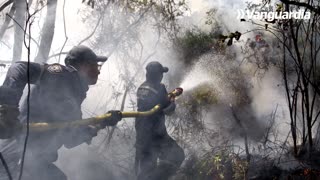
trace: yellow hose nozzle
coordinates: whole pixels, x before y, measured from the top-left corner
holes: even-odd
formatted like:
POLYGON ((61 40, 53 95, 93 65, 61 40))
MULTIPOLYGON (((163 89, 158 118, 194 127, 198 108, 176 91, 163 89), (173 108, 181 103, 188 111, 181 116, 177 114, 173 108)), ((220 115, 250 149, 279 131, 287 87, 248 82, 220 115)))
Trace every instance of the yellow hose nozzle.
POLYGON ((176 88, 171 92, 168 94, 169 99, 172 101, 174 101, 176 97, 180 96, 183 92, 183 88, 179 87, 177 88, 176 88))

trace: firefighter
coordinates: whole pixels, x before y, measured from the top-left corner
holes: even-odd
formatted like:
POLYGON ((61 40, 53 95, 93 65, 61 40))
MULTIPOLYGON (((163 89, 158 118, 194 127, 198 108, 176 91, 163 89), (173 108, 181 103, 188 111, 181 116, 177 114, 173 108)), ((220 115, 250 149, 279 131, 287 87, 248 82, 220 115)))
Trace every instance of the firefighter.
POLYGON ((183 161, 185 157, 183 149, 168 135, 165 125, 165 115, 172 113, 175 109, 175 103, 168 98, 168 94, 164 84, 161 83, 164 73, 168 72, 168 68, 162 66, 158 61, 148 63, 146 67, 146 81, 141 84, 137 91, 137 99, 138 111, 145 111, 150 109, 159 103, 164 108, 159 112, 147 117, 139 117, 135 119, 136 139, 136 169, 138 180, 166 180, 175 173, 183 161))
MULTIPOLYGON (((81 45, 72 48, 68 53, 65 59, 65 66, 58 64, 41 64, 30 62, 19 62, 12 64, 8 71, 3 85, 15 90, 14 96, 11 97, 12 105, 18 106, 23 90, 28 82, 32 83, 29 102, 26 97, 21 104, 19 120, 25 123, 29 117, 30 122, 34 123, 41 122, 64 122, 82 118, 81 105, 85 97, 90 85, 96 84, 102 63, 106 61, 108 57, 102 56, 98 56, 88 47, 81 45)), ((66 175, 52 163, 58 158, 57 150, 63 145, 69 149, 85 142, 90 142, 92 137, 96 136, 98 130, 107 126, 111 126, 116 125, 121 118, 121 113, 118 111, 111 111, 112 117, 104 121, 98 126, 90 126, 57 130, 53 130, 45 132, 37 133, 30 132, 28 140, 28 148, 26 152, 23 179, 26 180, 67 180, 66 175)), ((24 137, 18 138, 17 149, 21 149, 24 142, 24 137)))

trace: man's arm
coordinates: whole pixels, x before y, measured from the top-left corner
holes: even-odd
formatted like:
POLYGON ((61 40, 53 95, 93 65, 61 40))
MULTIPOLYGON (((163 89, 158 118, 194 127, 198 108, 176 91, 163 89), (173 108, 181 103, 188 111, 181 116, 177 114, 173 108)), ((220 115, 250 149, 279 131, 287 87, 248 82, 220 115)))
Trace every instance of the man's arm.
POLYGON ((3 86, 5 86, 15 91, 15 93, 14 97, 11 97, 14 103, 14 105, 18 105, 24 89, 25 85, 29 82, 33 84, 37 82, 40 76, 41 72, 41 65, 39 64, 30 62, 29 71, 30 75, 28 79, 28 63, 26 62, 16 62, 11 65, 7 73, 3 86))
POLYGON ((28 62, 16 62, 11 65, 7 73, 3 86, 0 87, 0 138, 8 138, 12 137, 19 126, 18 115, 19 117, 19 110, 18 105, 23 92, 24 87, 28 82, 33 83, 37 82, 37 81, 40 76, 41 72, 41 68, 40 64, 30 63, 29 69, 30 75, 28 79, 28 62))
POLYGON ((176 106, 175 102, 170 100, 168 97, 168 93, 164 85, 162 85, 162 89, 163 93, 165 96, 164 98, 163 96, 163 100, 162 102, 163 106, 163 110, 164 114, 169 115, 171 115, 175 110, 176 106))
POLYGON ((155 106, 155 105, 160 104, 163 109, 163 112, 166 114, 171 114, 175 109, 175 103, 170 101, 170 99, 168 97, 168 93, 164 85, 163 84, 160 86, 161 87, 156 89, 149 86, 143 85, 138 88, 137 94, 138 110, 141 111, 145 111, 149 110, 155 106))
POLYGON ((9 88, 1 86, 0 87, 0 139, 4 139, 12 137, 15 133, 19 126, 18 116, 19 114, 19 110, 17 106, 13 106, 12 99, 9 97, 13 96, 14 92, 14 91, 9 88))

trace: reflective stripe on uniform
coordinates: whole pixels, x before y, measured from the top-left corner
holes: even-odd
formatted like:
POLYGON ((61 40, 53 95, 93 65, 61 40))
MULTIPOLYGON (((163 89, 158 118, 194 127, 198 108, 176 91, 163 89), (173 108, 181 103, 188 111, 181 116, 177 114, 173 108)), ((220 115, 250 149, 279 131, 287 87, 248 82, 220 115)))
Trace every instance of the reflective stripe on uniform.
POLYGON ((139 87, 137 95, 138 100, 143 100, 148 98, 149 95, 150 97, 150 92, 151 92, 156 95, 158 95, 158 91, 155 89, 151 87, 147 86, 143 86, 139 87))
POLYGON ((155 89, 149 86, 142 86, 138 88, 141 89, 146 89, 151 91, 156 94, 158 94, 158 91, 155 89))

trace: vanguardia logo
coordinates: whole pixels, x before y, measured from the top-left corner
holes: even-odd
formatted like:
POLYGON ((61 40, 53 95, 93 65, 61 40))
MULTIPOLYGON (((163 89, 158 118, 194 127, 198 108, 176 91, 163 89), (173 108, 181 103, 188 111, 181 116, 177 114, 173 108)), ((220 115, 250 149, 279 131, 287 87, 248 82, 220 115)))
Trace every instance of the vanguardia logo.
POLYGON ((311 14, 310 12, 306 12, 303 10, 287 12, 264 12, 262 10, 262 12, 251 10, 245 10, 247 11, 242 10, 238 10, 238 13, 237 18, 240 19, 258 20, 262 20, 265 19, 268 21, 272 21, 276 19, 278 20, 287 19, 292 19, 290 18, 299 19, 303 19, 305 20, 310 19, 311 14))

